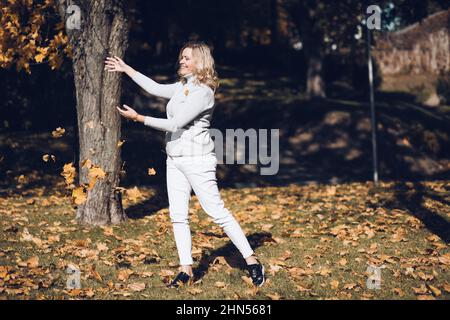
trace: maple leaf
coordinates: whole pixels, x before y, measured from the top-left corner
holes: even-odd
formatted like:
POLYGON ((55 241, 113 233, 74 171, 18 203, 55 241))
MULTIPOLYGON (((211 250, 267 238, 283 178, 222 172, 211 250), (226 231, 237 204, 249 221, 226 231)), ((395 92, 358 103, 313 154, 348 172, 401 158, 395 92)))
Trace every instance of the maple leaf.
POLYGON ((96 166, 92 166, 89 170, 88 176, 89 178, 89 183, 88 190, 92 190, 94 187, 98 179, 104 179, 106 175, 105 173, 100 167, 96 166))
POLYGON ((27 228, 25 227, 22 233, 21 241, 30 241, 35 243, 36 245, 41 246, 42 244, 42 240, 37 237, 32 236, 29 232, 27 228))
POLYGON ((449 264, 450 266, 450 252, 447 253, 443 255, 438 258, 439 262, 443 264, 448 266, 449 264))
POLYGON ((53 155, 46 154, 42 156, 42 158, 44 162, 48 162, 50 158, 53 160, 54 163, 56 161, 56 157, 53 155))
POLYGON ((266 294, 266 296, 267 296, 272 300, 278 300, 282 299, 282 296, 280 294, 276 293, 272 294, 266 294))
POLYGON ((193 295, 195 295, 199 294, 203 292, 204 291, 198 288, 191 288, 187 290, 188 292, 189 293, 193 295))
POLYGON ((121 140, 117 143, 117 147, 119 148, 124 144, 125 140, 121 140))
POLYGON ((127 188, 126 194, 128 199, 134 202, 136 202, 138 199, 143 197, 141 193, 137 187, 135 186, 134 188, 128 189, 127 188))
POLYGON ((34 256, 30 258, 26 261, 27 266, 31 268, 35 268, 39 266, 39 258, 38 256, 34 256))
POLYGON ((99 242, 101 243, 97 243, 97 249, 100 251, 107 251, 109 249, 107 245, 105 243, 99 242))
POLYGON ((129 276, 133 274, 135 272, 129 269, 122 269, 124 270, 120 270, 117 275, 117 279, 120 281, 124 281, 128 280, 129 276))
POLYGON ((227 285, 227 284, 223 282, 219 281, 216 281, 214 285, 219 288, 223 288, 222 289, 228 286, 227 285))
POLYGON ((59 138, 63 136, 65 132, 65 129, 60 127, 59 127, 57 128, 55 129, 57 130, 52 131, 52 136, 55 138, 59 138))
POLYGON ((251 278, 247 276, 242 276, 241 278, 245 283, 251 287, 253 287, 253 282, 251 278))
POLYGON ((160 276, 163 277, 169 277, 174 275, 175 274, 174 271, 170 270, 161 270, 159 273, 160 276))
POLYGON ((73 162, 72 162, 65 164, 63 167, 63 171, 61 174, 65 179, 67 186, 71 186, 73 184, 75 176, 76 176, 76 170, 74 166, 73 167, 73 162))
POLYGON ((135 282, 137 283, 132 283, 127 286, 127 288, 135 292, 139 292, 145 290, 146 286, 145 283, 141 282, 135 282))
POLYGON ((337 290, 339 286, 339 281, 335 280, 332 280, 330 283, 332 289, 337 290))
POLYGON ((440 296, 442 292, 436 287, 429 284, 426 284, 429 289, 435 297, 436 297, 440 296))
POLYGON ((85 192, 83 187, 79 187, 77 188, 72 190, 72 197, 74 201, 75 204, 79 205, 83 203, 87 200, 87 195, 85 192))

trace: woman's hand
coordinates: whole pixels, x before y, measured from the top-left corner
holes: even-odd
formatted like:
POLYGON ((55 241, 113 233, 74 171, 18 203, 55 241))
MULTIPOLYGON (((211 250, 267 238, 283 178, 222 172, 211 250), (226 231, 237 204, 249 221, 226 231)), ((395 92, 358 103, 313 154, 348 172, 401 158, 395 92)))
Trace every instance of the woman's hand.
POLYGON ((109 57, 107 57, 105 63, 105 70, 109 71, 110 72, 126 72, 129 67, 125 62, 116 56, 113 57, 115 58, 109 57))
POLYGON ((137 122, 139 114, 133 109, 128 106, 124 104, 123 106, 126 110, 121 109, 118 107, 116 107, 121 115, 128 119, 130 119, 137 122))

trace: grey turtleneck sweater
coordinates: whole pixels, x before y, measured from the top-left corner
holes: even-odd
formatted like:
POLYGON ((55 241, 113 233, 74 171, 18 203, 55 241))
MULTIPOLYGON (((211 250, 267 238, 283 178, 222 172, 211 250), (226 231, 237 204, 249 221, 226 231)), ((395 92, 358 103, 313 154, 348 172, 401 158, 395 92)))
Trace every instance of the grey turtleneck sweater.
POLYGON ((163 98, 170 99, 167 104, 166 109, 167 118, 159 118, 147 116, 145 118, 144 124, 153 128, 166 132, 165 142, 167 155, 174 156, 204 155, 214 151, 214 141, 211 139, 209 131, 210 124, 215 105, 214 92, 210 87, 202 83, 198 83, 195 75, 191 74, 185 75, 183 80, 172 84, 161 84, 137 71, 131 78, 148 93, 163 98))

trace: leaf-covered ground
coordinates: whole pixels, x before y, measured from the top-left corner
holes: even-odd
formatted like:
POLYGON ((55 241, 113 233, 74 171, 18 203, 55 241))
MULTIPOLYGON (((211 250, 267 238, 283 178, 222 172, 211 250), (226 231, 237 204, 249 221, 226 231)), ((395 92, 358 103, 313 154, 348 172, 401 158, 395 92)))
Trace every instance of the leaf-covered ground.
POLYGON ((164 193, 152 188, 138 188, 142 196, 124 200, 133 217, 123 225, 89 228, 79 226, 74 219, 75 215, 70 192, 58 187, 50 194, 44 189, 28 189, 20 194, 3 195, 0 199, 0 299, 450 299, 450 293, 450 221, 450 183, 446 181, 429 182, 388 182, 376 187, 371 183, 289 185, 284 187, 221 189, 221 193, 227 206, 240 222, 253 247, 266 267, 268 280, 262 288, 254 289, 250 284, 241 257, 220 228, 209 219, 194 196, 191 202, 190 216, 196 273, 199 279, 194 285, 177 290, 165 288, 165 283, 177 273, 177 255, 164 193), (66 268, 70 263, 81 269, 81 290, 66 290, 66 268), (380 290, 367 288, 368 265, 382 266, 380 290))

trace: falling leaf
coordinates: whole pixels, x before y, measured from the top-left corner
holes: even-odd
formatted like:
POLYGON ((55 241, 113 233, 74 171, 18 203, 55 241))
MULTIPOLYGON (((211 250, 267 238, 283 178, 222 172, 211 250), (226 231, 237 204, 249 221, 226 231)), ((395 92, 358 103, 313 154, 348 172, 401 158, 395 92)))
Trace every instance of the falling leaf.
POLYGON ((46 55, 42 53, 40 53, 36 55, 35 56, 34 58, 37 63, 40 63, 45 59, 46 55))
POLYGON ((69 186, 73 184, 75 176, 76 176, 76 170, 72 162, 64 165, 63 170, 63 171, 61 174, 65 179, 66 184, 69 186))
POLYGON ((90 169, 93 165, 92 161, 89 159, 85 159, 81 164, 81 168, 85 168, 86 167, 88 169, 90 169))
POLYGON ((104 179, 106 175, 105 173, 100 167, 96 166, 91 166, 93 167, 89 168, 88 179, 89 177, 89 183, 88 190, 92 190, 94 187, 98 179, 104 179))
POLYGON ((117 147, 119 148, 124 144, 125 140, 121 140, 117 143, 117 147))
POLYGON ((52 136, 55 138, 59 138, 63 136, 65 132, 65 129, 60 127, 59 127, 57 128, 55 129, 57 130, 52 131, 52 136))
POLYGON ((85 192, 83 187, 79 187, 77 188, 72 190, 72 197, 76 205, 79 205, 83 203, 87 200, 87 195, 85 192))

